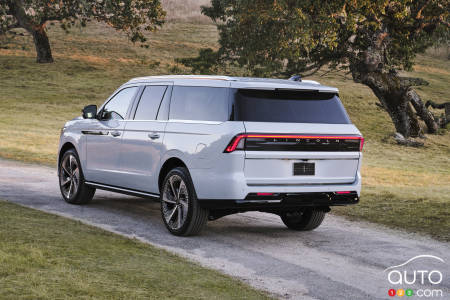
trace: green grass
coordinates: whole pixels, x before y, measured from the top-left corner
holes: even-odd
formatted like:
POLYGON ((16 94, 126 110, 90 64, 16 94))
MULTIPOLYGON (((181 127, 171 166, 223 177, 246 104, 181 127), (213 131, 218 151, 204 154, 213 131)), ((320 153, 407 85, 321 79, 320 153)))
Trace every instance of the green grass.
POLYGON ((6 202, 0 200, 0 299, 7 299, 222 299, 269 299, 267 295, 251 288, 237 280, 205 268, 165 251, 137 241, 119 236, 81 223, 6 202))
MULTIPOLYGON (((158 32, 150 36, 150 49, 140 48, 129 43, 124 35, 98 23, 92 23, 84 30, 75 30, 67 35, 55 26, 50 28, 49 33, 55 58, 55 64, 41 65, 34 63, 35 55, 30 36, 19 37, 9 42, 0 39, 0 43, 9 49, 0 49, 0 156, 55 166, 59 132, 65 121, 79 115, 82 107, 88 104, 101 104, 111 92, 128 79, 138 76, 190 72, 181 65, 174 62, 176 58, 196 55, 199 49, 206 47, 217 47, 218 33, 212 24, 168 23, 158 32)), ((418 149, 399 146, 391 140, 394 128, 387 113, 375 105, 379 101, 367 87, 353 82, 350 78, 339 73, 312 77, 323 83, 337 87, 352 120, 362 132, 366 140, 363 163, 363 191, 360 205, 333 210, 338 214, 430 234, 438 238, 450 240, 443 224, 448 224, 450 209, 450 132, 440 135, 428 135, 423 148, 418 149)), ((448 59, 430 55, 418 55, 415 70, 408 75, 421 77, 430 82, 430 86, 424 86, 417 89, 424 101, 431 99, 437 102, 449 101, 450 63, 448 59)))

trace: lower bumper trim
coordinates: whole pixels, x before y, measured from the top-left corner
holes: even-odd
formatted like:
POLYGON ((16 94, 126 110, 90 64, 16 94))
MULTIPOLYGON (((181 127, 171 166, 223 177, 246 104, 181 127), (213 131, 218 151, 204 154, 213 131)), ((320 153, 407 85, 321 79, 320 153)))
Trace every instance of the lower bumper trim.
POLYGON ((338 206, 355 204, 359 202, 359 195, 354 191, 344 194, 339 194, 332 192, 297 193, 276 193, 270 196, 259 196, 254 193, 248 194, 246 198, 241 200, 229 199, 199 199, 199 203, 201 207, 212 210, 229 209, 235 209, 244 211, 257 210, 280 209, 293 209, 308 206, 338 206))

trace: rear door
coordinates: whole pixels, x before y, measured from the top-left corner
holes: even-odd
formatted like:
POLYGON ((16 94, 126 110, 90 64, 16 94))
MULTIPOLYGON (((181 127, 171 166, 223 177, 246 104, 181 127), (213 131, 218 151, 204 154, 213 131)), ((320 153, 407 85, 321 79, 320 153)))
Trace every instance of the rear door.
POLYGON ((360 133, 350 121, 336 93, 322 93, 318 91, 302 91, 250 90, 234 90, 234 112, 235 120, 244 122, 246 130, 245 153, 245 174, 248 185, 283 185, 336 184, 351 183, 355 181, 359 165, 361 137, 360 133))
POLYGON ((160 82, 146 85, 143 90, 132 112, 130 120, 126 121, 120 154, 120 171, 123 175, 122 180, 122 186, 131 189, 155 194, 159 193, 158 184, 158 172, 161 156, 164 151, 163 141, 164 137, 164 132, 167 122, 167 116, 162 116, 164 114, 161 103, 163 99, 165 103, 170 101, 170 98, 172 86, 172 82, 160 82))

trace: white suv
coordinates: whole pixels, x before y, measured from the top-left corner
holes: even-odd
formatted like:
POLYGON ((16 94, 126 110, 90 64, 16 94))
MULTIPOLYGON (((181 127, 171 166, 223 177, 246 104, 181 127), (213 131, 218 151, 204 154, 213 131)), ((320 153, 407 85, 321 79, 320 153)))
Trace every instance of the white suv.
POLYGON ((198 233, 208 220, 214 220, 226 215, 253 210, 278 214, 288 228, 296 230, 311 230, 319 226, 331 206, 358 203, 361 186, 360 171, 363 141, 361 134, 351 122, 338 96, 338 90, 312 81, 225 77, 221 76, 159 76, 136 78, 121 86, 99 109, 94 104, 83 108, 83 116, 67 122, 62 130, 59 147, 58 172, 61 192, 64 199, 71 204, 84 204, 92 200, 96 188, 127 194, 160 199, 162 218, 169 231, 177 235, 192 235, 198 233))

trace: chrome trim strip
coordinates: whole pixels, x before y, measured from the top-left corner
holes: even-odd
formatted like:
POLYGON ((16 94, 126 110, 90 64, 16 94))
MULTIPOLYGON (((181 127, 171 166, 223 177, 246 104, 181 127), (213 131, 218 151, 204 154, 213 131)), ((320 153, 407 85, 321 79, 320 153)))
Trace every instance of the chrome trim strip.
POLYGON ((85 130, 80 132, 82 132, 82 134, 91 135, 108 135, 109 133, 109 131, 97 130, 85 130))
POLYGON ((124 121, 131 122, 149 122, 168 123, 186 123, 203 124, 207 124, 218 125, 228 121, 213 121, 193 120, 180 120, 176 119, 164 120, 136 120, 132 119, 134 120, 126 120, 124 121))
POLYGON ((260 199, 262 200, 257 199, 259 200, 239 200, 235 202, 238 203, 280 203, 282 200, 281 199, 277 200, 268 200, 260 199))
POLYGON ((247 181, 247 186, 269 186, 274 187, 293 186, 301 187, 310 186, 334 186, 339 185, 337 186, 343 185, 341 186, 348 185, 352 185, 356 182, 354 181, 355 182, 339 183, 288 183, 284 184, 264 183, 248 183, 247 181))
POLYGON ((85 181, 85 184, 102 189, 102 188, 111 190, 115 190, 119 192, 122 192, 136 194, 144 196, 147 196, 155 198, 161 196, 158 194, 156 194, 138 191, 130 189, 122 188, 108 185, 96 183, 94 182, 85 181))
POLYGON ((183 120, 175 119, 171 119, 166 122, 173 123, 190 123, 201 124, 205 124, 218 125, 223 123, 227 121, 213 121, 195 120, 183 120))

